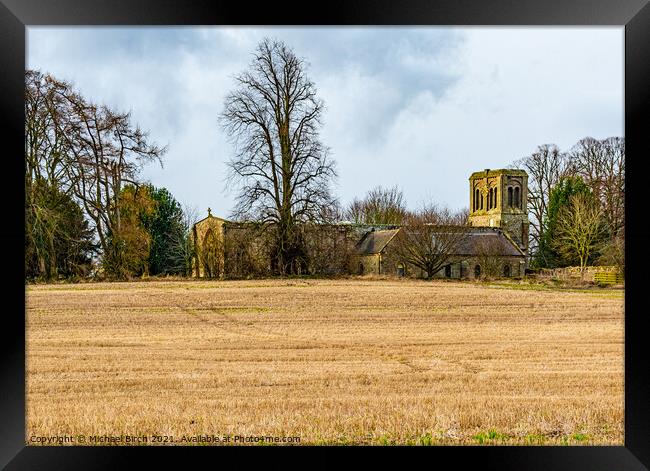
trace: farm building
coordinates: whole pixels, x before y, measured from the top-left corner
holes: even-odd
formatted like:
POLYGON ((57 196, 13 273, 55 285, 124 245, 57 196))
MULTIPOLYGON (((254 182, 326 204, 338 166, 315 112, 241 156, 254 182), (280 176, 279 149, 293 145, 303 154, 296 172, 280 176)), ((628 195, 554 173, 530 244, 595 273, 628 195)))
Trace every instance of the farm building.
MULTIPOLYGON (((470 175, 470 208, 467 233, 447 262, 434 276, 450 278, 474 278, 488 274, 494 276, 515 277, 524 275, 528 248, 527 175, 523 170, 510 169, 486 170, 470 175)), ((304 248, 300 269, 303 274, 344 274, 410 276, 419 277, 423 275, 422 270, 400 259, 394 246, 401 231, 408 230, 399 226, 341 223, 337 224, 306 224, 299 226, 304 248)), ((208 209, 208 216, 195 224, 193 228, 194 251, 193 272, 196 277, 222 278, 227 277, 263 276, 271 273, 268 231, 259 224, 247 222, 234 222, 213 216, 208 209)))

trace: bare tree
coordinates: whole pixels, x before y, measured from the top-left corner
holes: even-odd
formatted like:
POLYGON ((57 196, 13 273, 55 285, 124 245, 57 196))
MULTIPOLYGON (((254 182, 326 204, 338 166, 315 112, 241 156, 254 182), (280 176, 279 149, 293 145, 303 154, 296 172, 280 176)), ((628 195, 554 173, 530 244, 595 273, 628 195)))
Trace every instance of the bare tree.
POLYGON ((625 245, 624 228, 620 230, 618 234, 605 243, 601 251, 601 255, 598 260, 599 265, 612 265, 617 267, 620 273, 624 273, 625 269, 625 245))
POLYGON ((43 188, 48 185, 52 187, 64 186, 58 182, 61 156, 65 155, 64 144, 53 123, 52 109, 56 106, 48 77, 36 71, 27 71, 25 77, 26 81, 25 96, 25 229, 26 241, 26 264, 28 258, 34 257, 38 273, 45 278, 51 278, 56 270, 56 256, 54 252, 55 241, 61 221, 61 215, 46 204, 43 188))
POLYGON ((64 82, 57 81, 51 75, 27 69, 25 76, 25 248, 26 276, 37 276, 49 279, 62 274, 67 276, 87 272, 95 249, 92 243, 92 231, 88 230, 87 221, 71 193, 75 182, 71 177, 69 169, 74 163, 70 158, 67 140, 55 123, 67 112, 66 103, 57 93, 57 89, 69 86, 64 82))
POLYGON ((225 276, 233 278, 243 278, 257 276, 269 276, 269 270, 270 248, 275 234, 262 224, 255 222, 244 222, 242 223, 228 223, 225 227, 224 243, 225 263, 225 276))
POLYGON ((604 221, 603 214, 598 204, 590 195, 578 194, 571 197, 569 205, 562 207, 559 212, 555 234, 556 236, 553 243, 558 251, 569 257, 575 257, 578 261, 582 272, 591 259, 601 246, 606 235, 606 225, 604 221))
POLYGON ((82 96, 68 88, 62 88, 57 91, 66 100, 69 111, 57 124, 66 139, 69 151, 75 163, 68 168, 74 182, 73 192, 83 206, 86 213, 94 224, 103 251, 107 253, 109 246, 109 234, 119 233, 121 224, 120 211, 117 198, 125 184, 139 186, 138 175, 143 165, 152 161, 157 161, 162 164, 162 157, 167 149, 148 142, 148 135, 139 128, 131 123, 130 113, 117 112, 104 105, 100 106, 87 102, 82 96))
POLYGON ((188 277, 192 277, 192 269, 193 261, 196 256, 196 245, 193 239, 193 228, 199 219, 198 214, 198 210, 195 206, 183 205, 181 225, 183 230, 171 233, 169 243, 171 247, 172 264, 176 267, 179 272, 188 277))
POLYGON ((532 215, 529 234, 531 239, 530 244, 531 251, 535 251, 543 238, 545 230, 544 225, 547 219, 549 198, 552 188, 560 181, 562 177, 572 172, 570 160, 567 154, 561 152, 555 144, 545 144, 540 146, 530 155, 516 161, 512 166, 525 169, 528 174, 528 202, 532 215))
MULTIPOLYGON (((35 188, 55 188, 62 198, 68 198, 83 209, 81 224, 86 218, 91 223, 90 230, 98 240, 103 256, 115 249, 110 242, 120 239, 121 223, 119 196, 124 186, 130 184, 137 187, 139 172, 144 164, 151 161, 160 161, 166 149, 149 142, 147 134, 131 122, 130 114, 117 112, 106 106, 95 105, 76 92, 70 83, 57 80, 50 75, 28 70, 26 74, 26 190, 27 234, 38 233, 43 242, 36 245, 37 258, 41 256, 45 248, 66 227, 60 214, 52 211, 44 211, 37 201, 35 188)), ((51 261, 57 257, 47 256, 51 261)))
POLYGON ((273 264, 278 273, 293 273, 301 269, 297 265, 304 254, 296 229, 296 223, 317 220, 323 209, 334 202, 330 190, 330 182, 336 175, 334 163, 328 157, 328 150, 319 139, 323 102, 316 97, 315 85, 305 74, 306 64, 290 48, 280 41, 265 39, 258 45, 249 69, 236 77, 237 89, 226 97, 224 110, 219 119, 235 147, 236 155, 229 163, 230 183, 240 186, 234 216, 244 220, 253 220, 274 226, 276 236, 273 264))
POLYGON ((403 226, 395 238, 394 251, 398 258, 420 269, 430 278, 450 261, 453 255, 457 253, 461 245, 465 240, 469 231, 469 227, 462 214, 453 212, 445 208, 439 208, 434 205, 424 205, 421 209, 406 216, 403 226))
POLYGON ((68 194, 72 183, 66 170, 70 163, 68 153, 68 144, 61 130, 56 124, 67 111, 65 100, 60 97, 56 90, 63 88, 69 88, 69 84, 56 80, 50 75, 36 71, 28 70, 25 74, 26 83, 25 92, 25 133, 26 181, 27 185, 37 180, 47 181, 53 186, 68 194))
POLYGON ((345 212, 338 200, 333 199, 329 205, 323 205, 320 210, 315 220, 327 224, 339 223, 345 221, 345 212))
POLYGON ((365 219, 364 204, 362 200, 356 198, 349 203, 345 211, 345 218, 353 223, 360 224, 364 223, 365 219))
POLYGON ((571 158, 576 171, 590 187, 593 193, 599 201, 612 235, 617 234, 624 226, 625 169, 625 138, 613 137, 601 140, 588 137, 579 141, 571 150, 571 158))
POLYGON ((321 275, 336 275, 348 272, 349 261, 354 253, 355 246, 359 238, 351 225, 323 224, 306 224, 301 227, 306 247, 306 251, 308 258, 308 270, 310 274, 321 275))
POLYGON ((353 222, 357 223, 372 224, 401 224, 405 217, 407 212, 406 205, 402 191, 396 186, 389 188, 384 188, 380 186, 376 186, 367 193, 363 200, 355 199, 348 205, 346 212, 346 217, 353 222))
POLYGON ((459 221, 461 221, 464 223, 468 223, 469 219, 469 216, 470 212, 468 207, 464 207, 459 210, 457 214, 459 221))

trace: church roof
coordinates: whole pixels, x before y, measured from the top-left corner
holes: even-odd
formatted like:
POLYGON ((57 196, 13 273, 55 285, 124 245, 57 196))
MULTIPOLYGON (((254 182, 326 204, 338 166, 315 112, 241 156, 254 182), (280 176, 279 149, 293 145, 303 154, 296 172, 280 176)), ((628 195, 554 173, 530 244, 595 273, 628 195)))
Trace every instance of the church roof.
POLYGON ((518 246, 500 229, 487 227, 477 227, 471 229, 468 235, 462 242, 456 255, 478 256, 487 252, 501 256, 524 256, 524 254, 518 246))
MULTIPOLYGON (((501 230, 497 228, 485 227, 472 227, 465 238, 460 244, 458 251, 453 255, 458 256, 479 256, 483 254, 488 253, 500 256, 524 256, 522 250, 501 230)), ((388 230, 375 230, 367 232, 356 245, 356 251, 358 255, 369 255, 381 253, 393 239, 400 229, 399 228, 388 230)), ((445 226, 440 226, 440 231, 444 230, 445 226)))
POLYGON ((380 253, 400 230, 398 229, 392 229, 388 230, 374 230, 367 232, 363 238, 358 243, 356 247, 357 254, 362 255, 368 255, 380 253))

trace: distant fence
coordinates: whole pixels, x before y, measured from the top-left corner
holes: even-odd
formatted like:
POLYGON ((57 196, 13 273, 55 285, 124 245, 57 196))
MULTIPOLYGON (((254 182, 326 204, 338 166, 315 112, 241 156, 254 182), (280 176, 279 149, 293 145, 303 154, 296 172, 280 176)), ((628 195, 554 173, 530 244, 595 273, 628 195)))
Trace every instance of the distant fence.
POLYGON ((580 267, 570 267, 551 269, 540 269, 539 274, 544 277, 555 278, 563 280, 574 280, 581 279, 585 281, 589 281, 601 284, 615 284, 624 282, 624 276, 616 266, 590 266, 585 268, 583 273, 581 273, 580 267))
POLYGON ((593 279, 594 282, 600 284, 614 284, 623 283, 624 279, 623 274, 619 272, 610 271, 610 272, 601 271, 595 273, 593 279))

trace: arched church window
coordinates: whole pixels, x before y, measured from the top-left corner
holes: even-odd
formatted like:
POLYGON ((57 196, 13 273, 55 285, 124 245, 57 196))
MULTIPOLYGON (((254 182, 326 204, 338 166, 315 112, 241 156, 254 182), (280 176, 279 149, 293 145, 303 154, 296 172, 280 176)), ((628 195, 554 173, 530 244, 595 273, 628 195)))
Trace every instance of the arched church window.
POLYGON ((493 207, 496 208, 497 206, 497 188, 494 188, 493 201, 493 207))
POLYGON ((513 205, 513 189, 512 187, 508 187, 508 207, 512 207, 513 205))
POLYGON ((494 189, 490 188, 488 198, 488 202, 487 209, 491 209, 493 204, 493 190, 494 189))
POLYGON ((480 209, 482 210, 484 206, 484 197, 482 193, 480 196, 480 209))
POLYGON ((474 205, 474 211, 478 210, 479 208, 479 203, 480 193, 478 189, 475 190, 474 205))
POLYGON ((519 187, 515 187, 514 192, 514 197, 515 205, 517 208, 521 208, 520 191, 519 187))

